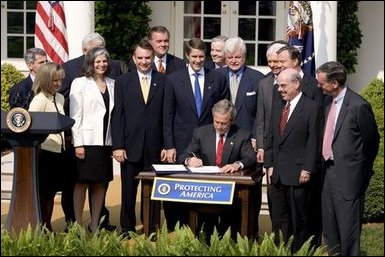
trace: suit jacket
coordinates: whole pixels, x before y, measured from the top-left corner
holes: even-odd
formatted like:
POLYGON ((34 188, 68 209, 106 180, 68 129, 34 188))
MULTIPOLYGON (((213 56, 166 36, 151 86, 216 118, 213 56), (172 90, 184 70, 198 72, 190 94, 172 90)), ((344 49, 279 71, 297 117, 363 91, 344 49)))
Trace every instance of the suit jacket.
POLYGON ((12 87, 11 88, 9 92, 9 104, 11 109, 15 107, 21 107, 27 109, 28 109, 29 105, 32 100, 33 96, 32 86, 33 82, 30 76, 30 75, 12 87))
POLYGON ((202 100, 201 115, 199 119, 196 110, 194 96, 187 66, 185 68, 175 72, 167 76, 166 83, 164 105, 164 134, 165 148, 168 149, 176 148, 178 156, 188 146, 193 134, 193 130, 197 127, 208 124, 213 123, 212 112, 212 108, 215 103, 223 99, 229 99, 229 89, 225 76, 219 72, 213 71, 205 70, 205 77, 203 98, 202 100))
POLYGON ((108 145, 112 145, 111 134, 111 115, 114 105, 114 80, 107 77, 105 79, 109 97, 109 119, 105 139, 103 134, 104 128, 104 116, 107 110, 102 96, 95 82, 92 77, 86 77, 84 76, 79 78, 75 78, 72 84, 69 99, 70 97, 70 117, 74 119, 75 123, 72 127, 72 134, 74 147, 88 145, 95 145, 99 146, 108 145))
POLYGON ((204 68, 208 69, 209 70, 214 70, 215 68, 215 64, 212 59, 209 60, 204 63, 204 68))
MULTIPOLYGON (((71 87, 71 85, 74 79, 82 76, 81 71, 82 68, 85 60, 85 57, 86 56, 82 55, 74 59, 72 59, 63 64, 63 67, 65 71, 65 77, 63 78, 62 85, 60 92, 65 98, 65 102, 64 109, 66 114, 70 113, 69 112, 69 95, 71 87)), ((122 74, 121 67, 119 61, 115 60, 110 60, 109 64, 110 66, 110 73, 107 77, 114 79, 120 75, 122 74)))
MULTIPOLYGON (((256 125, 257 101, 257 97, 259 81, 265 77, 262 73, 246 66, 243 69, 243 73, 240 81, 237 93, 235 104, 236 111, 235 124, 244 129, 251 132, 253 134, 253 138, 255 138, 256 125)), ((216 69, 225 75, 230 87, 229 78, 229 68, 227 67, 216 69)))
MULTIPOLYGON (((331 181, 333 185, 343 196, 347 200, 355 199, 365 193, 367 187, 372 174, 373 163, 377 155, 379 146, 379 135, 377 125, 370 104, 358 94, 348 88, 346 92, 336 123, 332 146, 333 156, 335 164, 335 172, 331 181)), ((326 118, 331 105, 328 105, 325 111, 326 118)))
MULTIPOLYGON (((244 169, 250 169, 255 167, 256 163, 255 155, 251 143, 251 133, 238 127, 237 125, 233 124, 230 128, 225 141, 224 144, 222 159, 222 165, 231 164, 237 161, 243 162, 244 169)), ((216 132, 212 123, 195 129, 193 137, 190 144, 180 156, 178 160, 179 163, 184 163, 188 157, 192 157, 192 152, 202 159, 204 165, 215 166, 216 158, 216 132)))
MULTIPOLYGON (((172 73, 178 70, 185 68, 187 64, 184 60, 180 58, 170 54, 167 54, 166 61, 166 73, 167 75, 172 73)), ((132 59, 129 64, 129 68, 130 72, 131 70, 136 71, 136 66, 132 59)), ((152 65, 152 69, 156 71, 157 71, 157 67, 155 63, 153 61, 152 65)))
POLYGON ((270 122, 273 97, 273 91, 275 75, 273 73, 269 73, 271 74, 260 80, 258 89, 257 102, 256 128, 256 141, 257 149, 264 149, 265 144, 264 143, 267 137, 268 133, 270 129, 270 122))
POLYGON ((305 71, 301 83, 301 91, 309 98, 315 101, 317 104, 322 105, 323 103, 324 96, 320 87, 318 87, 318 83, 316 79, 307 73, 305 71))
POLYGON ((319 147, 321 131, 320 127, 321 117, 321 107, 316 103, 302 94, 286 125, 282 138, 279 134, 279 125, 281 113, 281 109, 276 109, 274 104, 272 111, 272 115, 269 134, 266 141, 265 156, 265 168, 273 167, 272 183, 277 183, 279 179, 283 185, 295 186, 299 186, 299 177, 301 170, 305 170, 316 175, 317 170, 316 166, 318 162, 321 152, 319 147))
POLYGON ((163 141, 163 112, 164 90, 166 75, 153 70, 152 75, 149 94, 147 103, 144 102, 137 70, 133 70, 117 78, 115 84, 115 107, 112 116, 112 135, 113 149, 125 149, 127 153, 127 160, 131 162, 139 161, 144 155, 145 165, 146 168, 150 167, 152 163, 160 162, 160 153, 164 146, 163 141))

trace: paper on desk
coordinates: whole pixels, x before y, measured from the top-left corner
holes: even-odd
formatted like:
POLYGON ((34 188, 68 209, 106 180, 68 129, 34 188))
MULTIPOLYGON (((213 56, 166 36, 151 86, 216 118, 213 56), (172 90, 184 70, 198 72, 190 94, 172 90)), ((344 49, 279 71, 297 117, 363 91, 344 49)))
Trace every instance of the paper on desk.
POLYGON ((219 167, 217 166, 203 166, 199 167, 189 167, 189 170, 193 173, 221 173, 221 171, 219 167))
POLYGON ((186 167, 184 165, 174 164, 154 164, 152 165, 155 171, 187 171, 186 167))

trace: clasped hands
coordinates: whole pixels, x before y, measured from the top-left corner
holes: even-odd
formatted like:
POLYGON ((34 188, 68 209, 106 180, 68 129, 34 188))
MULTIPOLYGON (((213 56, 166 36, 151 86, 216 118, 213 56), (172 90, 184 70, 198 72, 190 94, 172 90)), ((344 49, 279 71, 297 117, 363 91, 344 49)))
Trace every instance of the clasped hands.
MULTIPOLYGON (((112 158, 114 158, 117 162, 122 163, 127 159, 127 154, 125 150, 123 149, 117 149, 112 152, 112 158)), ((164 149, 162 149, 160 156, 162 162, 166 162, 167 161, 167 157, 166 150, 164 149)))

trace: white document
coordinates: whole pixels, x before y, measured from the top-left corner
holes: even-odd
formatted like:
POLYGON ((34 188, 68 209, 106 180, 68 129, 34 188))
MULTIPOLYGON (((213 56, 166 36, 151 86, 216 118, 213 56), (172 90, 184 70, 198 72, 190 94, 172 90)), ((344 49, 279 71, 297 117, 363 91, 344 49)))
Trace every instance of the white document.
POLYGON ((174 164, 154 164, 152 165, 155 171, 187 171, 186 167, 184 165, 174 164))
POLYGON ((203 166, 199 167, 189 167, 188 169, 193 173, 221 173, 221 171, 219 167, 217 166, 203 166))

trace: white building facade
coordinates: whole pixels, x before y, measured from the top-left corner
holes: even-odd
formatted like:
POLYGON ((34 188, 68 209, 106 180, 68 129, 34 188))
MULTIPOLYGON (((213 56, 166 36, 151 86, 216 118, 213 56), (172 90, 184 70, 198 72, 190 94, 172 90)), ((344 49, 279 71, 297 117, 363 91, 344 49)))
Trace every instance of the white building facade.
MULTIPOLYGON (((152 10, 150 26, 163 25, 171 31, 170 46, 170 52, 179 57, 184 58, 184 42, 193 37, 199 37, 209 44, 210 39, 220 34, 227 36, 240 36, 246 41, 248 52, 247 60, 248 64, 265 73, 267 72, 265 53, 266 45, 275 40, 285 39, 285 32, 287 16, 288 1, 148 1, 149 6, 152 10)), ((348 83, 350 87, 358 92, 375 78, 379 77, 383 79, 384 55, 384 2, 371 1, 373 2, 359 2, 358 16, 363 36, 363 42, 359 51, 358 62, 356 73, 349 76, 348 83)), ((26 66, 23 59, 23 54, 27 48, 33 47, 34 22, 36 1, 1 1, 1 63, 12 63, 20 70, 26 72, 26 66)), ((337 46, 336 38, 337 32, 337 1, 311 1, 313 17, 315 44, 316 67, 327 61, 336 60, 337 46)), ((82 54, 81 47, 81 39, 88 33, 94 31, 94 1, 77 1, 65 2, 65 9, 69 48, 69 59, 74 58, 82 54)))

